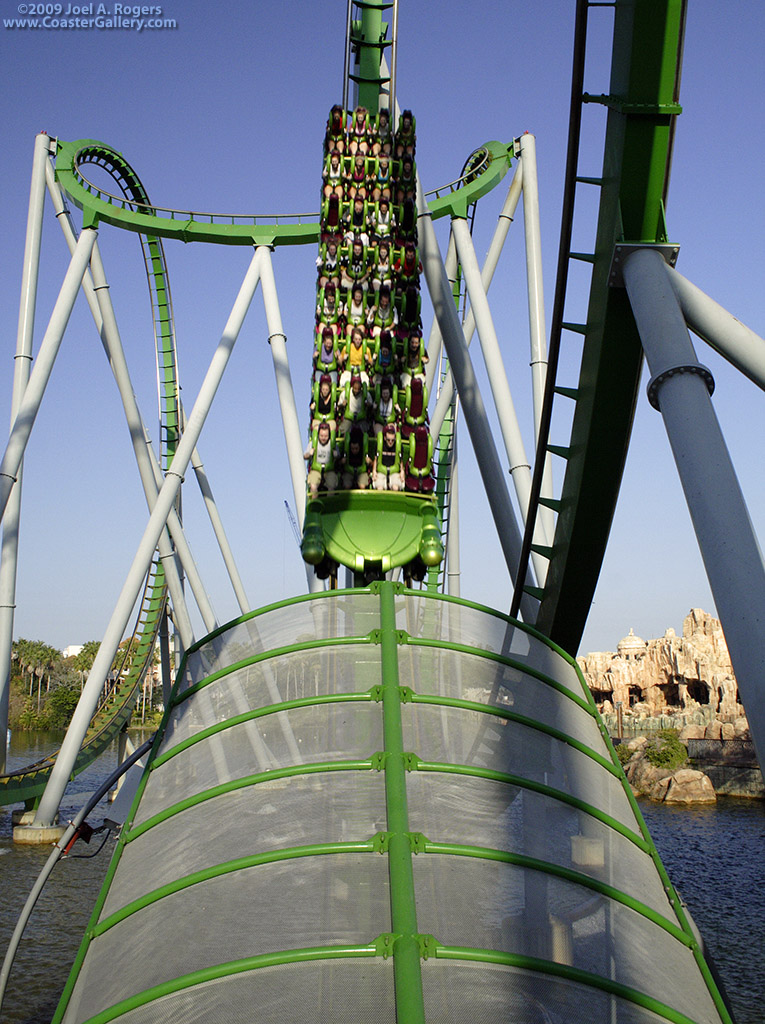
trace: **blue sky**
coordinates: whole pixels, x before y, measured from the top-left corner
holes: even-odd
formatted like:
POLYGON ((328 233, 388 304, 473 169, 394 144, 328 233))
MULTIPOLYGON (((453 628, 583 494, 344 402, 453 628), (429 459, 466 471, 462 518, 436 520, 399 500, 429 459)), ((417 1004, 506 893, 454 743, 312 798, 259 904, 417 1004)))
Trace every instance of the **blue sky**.
MULTIPOLYGON (((194 0, 173 0, 160 6, 178 27, 154 32, 0 29, 4 145, 0 300, 0 422, 7 423, 33 142, 40 129, 68 140, 96 137, 118 148, 134 166, 157 205, 225 212, 305 212, 318 208, 322 131, 328 108, 340 98, 345 4, 254 5, 236 0, 224 7, 194 0)), ((144 504, 118 398, 85 302, 79 298, 27 453, 15 635, 42 638, 61 646, 101 636, 144 528, 144 504)), ((508 142, 528 129, 537 136, 548 327, 553 296, 567 130, 574 1, 550 0, 533 5, 483 4, 480 16, 453 2, 435 5, 401 1, 398 96, 417 116, 419 170, 427 189, 455 178, 469 152, 490 138, 508 142)), ((763 10, 760 5, 691 0, 668 216, 671 238, 682 246, 678 269, 761 334, 765 331, 762 240, 765 216, 762 185, 763 10)), ((301 592, 305 575, 282 503, 291 496, 261 301, 257 296, 199 445, 253 606, 301 592)), ((619 508, 582 650, 612 649, 630 627, 647 638, 677 628, 691 606, 713 607, 660 417, 649 407, 642 389, 619 508)), ((247 266, 248 250, 167 243, 185 405, 190 408, 247 266)), ((99 241, 139 403, 156 436, 155 371, 147 294, 136 237, 103 226, 99 241)), ((759 531, 765 522, 760 440, 765 427, 762 395, 711 352, 698 348, 717 381, 715 404, 759 531)), ((466 440, 462 446, 462 594, 501 608, 509 606, 510 588, 466 440)), ((490 296, 513 392, 530 447, 527 325, 521 216, 517 217, 490 296)), ((276 252, 274 262, 299 409, 307 405, 315 252, 303 247, 276 252)), ((185 488, 184 515, 190 538, 221 622, 237 613, 191 479, 185 488)), ((36 336, 39 343, 67 263, 63 241, 50 209, 45 222, 36 336)), ((610 11, 592 11, 587 91, 607 92, 610 51, 610 11)), ((603 111, 591 106, 585 111, 584 165, 599 173, 603 111)), ((505 191, 501 187, 479 207, 475 238, 482 259, 505 191)), ((577 213, 575 248, 584 248, 595 229, 594 213, 584 202, 577 213)), ((567 320, 586 300, 586 284, 575 280, 567 320)), ((17 17, 15 0, 0 0, 1 18, 17 17)))

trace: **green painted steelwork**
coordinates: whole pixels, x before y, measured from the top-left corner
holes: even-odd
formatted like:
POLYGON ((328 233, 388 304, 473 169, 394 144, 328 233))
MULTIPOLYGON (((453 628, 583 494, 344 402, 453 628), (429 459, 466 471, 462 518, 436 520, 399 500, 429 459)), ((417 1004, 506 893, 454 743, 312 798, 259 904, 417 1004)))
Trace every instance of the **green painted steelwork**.
POLYGON ((381 771, 384 763, 384 754, 380 752, 365 760, 355 761, 316 762, 296 767, 274 769, 230 781, 200 792, 174 804, 148 819, 140 825, 123 830, 122 837, 125 843, 132 841, 146 831, 173 816, 199 804, 242 788, 266 782, 303 775, 334 771, 381 771))
POLYGON ((382 76, 381 61, 383 52, 392 45, 392 40, 386 36, 388 26, 382 19, 383 12, 392 7, 392 3, 381 0, 365 0, 357 5, 361 8, 361 18, 351 22, 350 48, 352 53, 357 55, 358 74, 349 73, 349 77, 358 85, 358 105, 363 106, 373 115, 378 112, 381 86, 389 82, 389 76, 382 76))
MULTIPOLYGON (((165 600, 165 579, 161 564, 157 561, 152 564, 144 591, 136 629, 117 681, 106 700, 93 716, 72 770, 72 777, 77 775, 109 748, 127 727, 139 697, 141 684, 153 653, 165 600)), ((24 801, 29 810, 36 805, 48 782, 58 751, 54 751, 43 760, 15 771, 0 775, 0 805, 8 805, 24 801)))
MULTIPOLYGON (((619 903, 653 923, 692 952, 725 1023, 730 1021, 714 986, 695 939, 643 824, 620 767, 565 733, 500 708, 469 700, 431 697, 401 686, 398 663, 408 647, 419 644, 425 651, 440 648, 481 656, 501 665, 512 659, 447 641, 417 640, 397 627, 397 601, 406 600, 444 601, 476 609, 470 602, 406 590, 397 584, 382 582, 358 593, 367 603, 372 592, 378 596, 379 629, 371 629, 364 641, 379 644, 381 683, 363 692, 276 703, 205 729, 198 737, 221 733, 235 723, 299 706, 353 700, 376 701, 383 720, 384 749, 367 760, 298 765, 248 776, 194 794, 133 827, 138 798, 130 814, 66 992, 70 992, 89 943, 118 923, 177 891, 232 872, 280 860, 297 862, 306 857, 348 852, 377 852, 388 858, 392 930, 365 947, 322 947, 312 957, 359 955, 348 950, 363 948, 365 956, 393 956, 397 1020, 422 1023, 426 1020, 421 980, 422 960, 433 956, 526 967, 597 988, 650 1008, 672 1022, 688 1019, 646 995, 602 977, 544 960, 496 951, 443 946, 436 937, 418 933, 412 858, 416 855, 455 856, 501 862, 566 880, 619 903), (384 771, 387 814, 385 831, 353 841, 287 848, 238 858, 196 871, 141 895, 99 923, 107 890, 126 845, 187 809, 236 790, 263 782, 328 771, 384 771), (434 841, 410 831, 406 776, 415 770, 486 779, 553 799, 592 817, 636 846, 656 863, 676 921, 605 881, 543 858, 485 847, 434 841), (597 808, 541 782, 470 765, 424 761, 403 748, 402 713, 407 702, 444 706, 515 720, 580 750, 608 773, 620 779, 635 814, 636 832, 597 808)), ((91 1019, 112 1020, 159 997, 214 977, 221 978, 240 969, 224 963, 136 994, 91 1019)), ((238 963, 250 966, 288 963, 305 958, 300 951, 284 950, 238 963)), ((596 713, 591 704, 559 684, 551 689, 563 700, 572 700, 588 717, 596 713)), ((179 751, 181 745, 159 756, 157 746, 139 790, 158 765, 179 751)), ((543 686, 559 682, 532 669, 543 686)), ((303 604, 305 597, 278 605, 287 612, 291 604, 303 604)), ((480 609, 493 618, 508 621, 503 614, 480 609)), ((332 600, 333 593, 308 598, 315 601, 332 600)), ((272 651, 256 656, 256 660, 275 656, 272 651)), ((351 603, 355 594, 348 592, 342 599, 351 603)), ((512 668, 530 672, 521 662, 512 668)), ((224 680, 228 672, 221 670, 216 679, 224 680)), ((574 662, 565 657, 566 673, 574 662)), ((210 641, 206 638, 197 645, 197 651, 210 641)), ((278 647, 276 656, 290 650, 278 647)))
POLYGON ((309 642, 305 642, 282 646, 268 650, 238 661, 205 677, 179 693, 174 693, 169 706, 175 707, 208 685, 238 670, 284 655, 341 646, 368 644, 374 642, 370 636, 359 635, 339 637, 322 640, 313 639, 309 642))
POLYGON ((270 716, 281 712, 320 705, 346 703, 378 703, 377 695, 372 692, 353 692, 305 698, 271 704, 228 718, 194 734, 166 751, 152 761, 152 770, 159 768, 172 758, 200 742, 243 723, 270 716))
MULTIPOLYGON (((563 979, 608 993, 647 1009, 673 1024, 698 1024, 698 1022, 661 1002, 637 990, 592 973, 553 961, 498 951, 490 951, 468 947, 447 946, 438 943, 434 949, 434 955, 439 959, 463 960, 502 965, 528 970, 563 979)), ((726 1010, 721 1019, 726 1024, 735 1024, 726 1010)))
POLYGON ((536 625, 565 649, 577 651, 602 562, 621 481, 633 419, 642 364, 642 350, 625 290, 609 287, 609 273, 615 243, 654 243, 667 241, 664 212, 679 91, 682 40, 686 0, 616 0, 613 53, 599 213, 590 296, 570 446, 552 554, 536 625))
POLYGON ((407 635, 406 643, 410 645, 431 648, 438 648, 467 654, 486 659, 516 669, 522 673, 531 677, 554 689, 576 704, 592 718, 598 719, 596 708, 573 692, 570 688, 533 667, 519 660, 490 651, 455 642, 440 640, 428 640, 424 638, 413 638, 407 635))
POLYGON ((423 836, 420 853, 467 857, 497 861, 548 874, 587 888, 632 910, 661 928, 682 944, 691 949, 698 944, 695 939, 687 934, 682 928, 642 902, 631 897, 615 887, 581 872, 547 861, 521 854, 490 848, 431 841, 423 836))
POLYGON ((391 834, 388 852, 392 928, 396 938, 393 945, 397 1019, 408 1024, 425 1024, 425 1014, 421 972, 406 786, 406 763, 403 742, 401 705, 402 701, 398 669, 398 645, 393 584, 385 582, 380 585, 380 606, 384 733, 386 754, 385 777, 388 828, 391 834))
POLYGON ((501 783, 516 788, 527 790, 563 803, 596 819, 629 840, 644 852, 652 852, 652 843, 600 809, 565 792, 531 779, 509 773, 505 773, 472 765, 425 761, 410 753, 407 763, 408 770, 471 776, 501 783))
POLYGON ((380 833, 366 841, 314 844, 298 847, 285 848, 230 860, 179 878, 146 894, 123 907, 98 923, 91 931, 91 938, 95 938, 134 914, 168 896, 208 880, 230 873, 266 864, 317 856, 347 853, 382 853, 386 846, 386 834, 380 833))
POLYGON ((302 550, 305 561, 317 565, 326 557, 361 574, 371 570, 384 573, 419 559, 426 565, 439 564, 443 557, 437 508, 434 498, 419 495, 377 491, 343 490, 327 494, 307 504, 302 550))
MULTIPOLYGON (((101 222, 141 234, 190 242, 196 241, 229 245, 289 245, 318 243, 320 232, 318 213, 275 215, 244 215, 205 213, 175 210, 112 195, 88 181, 78 168, 87 163, 124 163, 123 156, 116 150, 99 140, 83 139, 71 143, 59 140, 57 145, 56 176, 64 191, 83 212, 83 226, 95 226, 101 222)), ((510 168, 513 146, 490 140, 480 149, 485 158, 477 171, 437 190, 428 205, 434 218, 457 214, 496 187, 510 168)))
POLYGON ((577 750, 594 761, 610 774, 621 780, 622 773, 617 765, 562 731, 539 721, 497 706, 483 704, 479 702, 436 696, 412 694, 407 699, 407 703, 459 708, 476 713, 480 713, 516 723, 546 735, 577 750))
MULTIPOLYGON (((187 989, 200 984, 237 974, 266 967, 329 959, 387 956, 391 942, 391 936, 384 934, 378 937, 374 943, 367 945, 318 946, 265 954, 241 960, 232 961, 187 974, 142 992, 115 1005, 88 1019, 84 1024, 106 1024, 133 1010, 146 1005, 164 996, 187 989)), ((60 1024, 65 1008, 64 998, 68 999, 75 980, 70 977, 61 1002, 52 1020, 52 1024, 60 1024)))

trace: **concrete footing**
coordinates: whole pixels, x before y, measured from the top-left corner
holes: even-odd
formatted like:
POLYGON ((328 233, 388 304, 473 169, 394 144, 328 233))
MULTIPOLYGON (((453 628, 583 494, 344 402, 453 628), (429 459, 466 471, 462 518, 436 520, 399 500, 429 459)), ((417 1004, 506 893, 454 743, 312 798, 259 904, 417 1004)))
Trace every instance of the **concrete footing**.
POLYGON ((17 808, 12 811, 12 822, 13 826, 22 825, 32 825, 35 815, 35 810, 28 810, 17 808))
POLYGON ((66 826, 56 824, 42 827, 29 824, 22 824, 13 828, 13 841, 20 844, 31 845, 52 845, 59 841, 66 830, 66 826))

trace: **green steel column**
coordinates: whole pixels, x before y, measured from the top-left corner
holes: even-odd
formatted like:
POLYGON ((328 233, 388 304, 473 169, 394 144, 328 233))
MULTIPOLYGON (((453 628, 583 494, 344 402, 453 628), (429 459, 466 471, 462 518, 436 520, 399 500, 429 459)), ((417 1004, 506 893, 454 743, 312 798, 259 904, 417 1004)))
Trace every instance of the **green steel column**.
POLYGON ((401 692, 399 687, 398 656, 393 583, 385 581, 380 584, 382 691, 385 755, 385 778, 388 831, 390 835, 388 851, 392 930, 395 936, 393 949, 397 1024, 424 1024, 425 1018, 412 865, 412 849, 409 829, 401 709, 401 692))
POLYGON ((353 25, 354 40, 359 44, 358 81, 358 104, 364 107, 373 114, 378 114, 381 73, 382 44, 384 28, 383 17, 384 4, 378 0, 365 0, 362 9, 362 18, 353 25))

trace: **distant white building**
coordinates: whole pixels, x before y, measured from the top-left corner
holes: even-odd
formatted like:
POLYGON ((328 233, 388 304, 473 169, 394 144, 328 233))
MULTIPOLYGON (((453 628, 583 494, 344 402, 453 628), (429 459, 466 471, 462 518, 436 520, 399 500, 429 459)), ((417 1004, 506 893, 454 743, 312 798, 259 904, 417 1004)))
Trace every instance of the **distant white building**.
POLYGON ((76 645, 70 645, 63 649, 62 654, 64 659, 75 657, 84 649, 84 645, 76 645))

